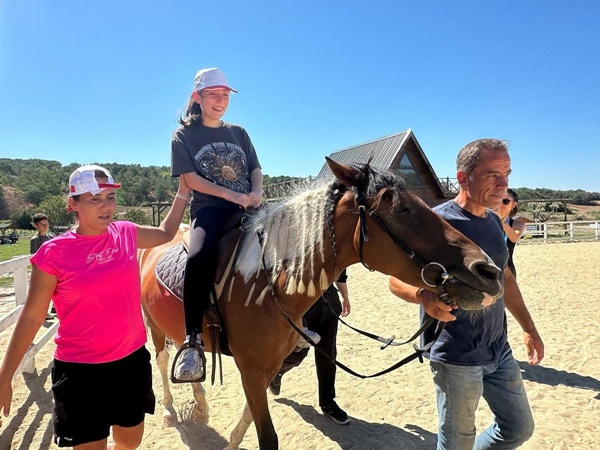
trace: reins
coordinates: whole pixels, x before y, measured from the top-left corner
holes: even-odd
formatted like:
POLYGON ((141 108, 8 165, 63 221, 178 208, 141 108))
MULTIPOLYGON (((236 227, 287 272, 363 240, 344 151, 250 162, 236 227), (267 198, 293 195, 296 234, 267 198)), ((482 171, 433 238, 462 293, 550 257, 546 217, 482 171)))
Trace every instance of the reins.
MULTIPOLYGON (((381 350, 391 345, 396 346, 408 344, 418 337, 431 327, 435 326, 435 330, 430 342, 421 348, 413 344, 414 353, 406 357, 388 368, 373 374, 367 375, 359 374, 334 358, 315 344, 290 318, 280 306, 272 281, 269 281, 270 286, 275 302, 282 314, 295 331, 313 347, 333 364, 352 375, 363 379, 376 377, 386 374, 403 366, 413 360, 418 358, 421 363, 423 362, 423 354, 429 351, 445 327, 445 323, 431 317, 428 317, 418 330, 407 340, 401 343, 394 342, 395 335, 388 339, 354 328, 338 317, 339 321, 357 332, 382 343, 381 350)), ((443 286, 448 279, 452 278, 443 265, 436 262, 425 262, 405 243, 389 229, 379 216, 374 209, 369 209, 369 216, 392 241, 406 253, 409 258, 421 266, 421 279, 427 286, 434 287, 438 290, 438 294, 444 302, 449 303, 448 295, 445 291, 443 286), (435 265, 441 269, 441 282, 433 284, 427 281, 425 276, 427 269, 435 265)), ((367 203, 364 195, 353 188, 358 207, 359 221, 359 245, 358 252, 360 261, 370 272, 375 271, 364 262, 363 252, 364 244, 369 242, 366 217, 367 203)), ((263 266, 266 271, 266 265, 263 256, 263 266)))
MULTIPOLYGON (((427 344, 421 348, 413 344, 414 353, 406 357, 395 364, 383 370, 373 374, 366 375, 358 373, 334 358, 315 344, 289 317, 281 307, 279 303, 276 295, 272 295, 276 303, 282 314, 295 331, 313 347, 317 351, 322 355, 326 357, 329 361, 348 373, 359 378, 364 379, 378 377, 393 371, 405 365, 413 360, 418 358, 421 363, 424 361, 422 355, 428 351, 437 339, 446 324, 434 319, 423 325, 420 329, 407 343, 413 340, 434 324, 436 327, 432 340, 427 344)), ((383 349, 388 346, 387 345, 381 348, 383 349)))

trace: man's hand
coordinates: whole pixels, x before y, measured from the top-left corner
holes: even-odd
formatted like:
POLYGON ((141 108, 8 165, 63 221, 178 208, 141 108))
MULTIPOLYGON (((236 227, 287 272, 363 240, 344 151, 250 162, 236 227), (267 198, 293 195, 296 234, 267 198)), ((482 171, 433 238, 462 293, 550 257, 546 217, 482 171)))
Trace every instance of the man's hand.
POLYGON ((456 320, 456 316, 452 314, 453 309, 457 309, 457 305, 449 305, 443 302, 439 296, 425 289, 419 289, 417 296, 418 301, 424 308, 426 313, 430 316, 442 322, 450 322, 456 320))
POLYGON ((524 332, 524 341, 527 349, 527 353, 528 361, 530 365, 538 365, 544 357, 544 345, 538 333, 536 332, 528 333, 530 332, 524 332))

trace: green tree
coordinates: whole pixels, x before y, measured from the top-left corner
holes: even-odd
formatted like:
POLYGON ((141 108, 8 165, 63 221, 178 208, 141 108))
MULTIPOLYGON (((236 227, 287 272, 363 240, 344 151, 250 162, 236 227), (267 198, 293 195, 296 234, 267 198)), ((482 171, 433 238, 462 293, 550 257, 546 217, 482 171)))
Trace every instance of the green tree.
POLYGON ((124 216, 124 220, 130 221, 137 224, 142 225, 151 225, 152 221, 148 214, 143 210, 139 208, 128 209, 124 216))
POLYGON ((70 227, 73 223, 74 219, 71 213, 68 213, 66 207, 67 205, 65 196, 61 195, 48 196, 43 202, 41 202, 35 213, 40 212, 45 214, 48 216, 48 220, 53 231, 56 231, 56 227, 70 227))
POLYGON ((61 178, 57 176, 56 172, 45 167, 39 167, 34 170, 28 172, 24 171, 19 181, 19 186, 23 191, 26 201, 37 206, 46 198, 53 195, 59 195, 63 192, 64 186, 64 182, 61 178))

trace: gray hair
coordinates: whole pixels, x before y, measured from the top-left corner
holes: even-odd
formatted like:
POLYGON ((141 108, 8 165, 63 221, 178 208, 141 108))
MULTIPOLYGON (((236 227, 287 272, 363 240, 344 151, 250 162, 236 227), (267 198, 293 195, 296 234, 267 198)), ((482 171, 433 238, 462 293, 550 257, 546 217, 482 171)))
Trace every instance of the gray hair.
POLYGON ((492 138, 485 138, 476 140, 465 145, 458 153, 456 163, 457 171, 462 171, 469 174, 480 164, 481 156, 484 151, 501 152, 508 152, 508 142, 503 140, 492 138))

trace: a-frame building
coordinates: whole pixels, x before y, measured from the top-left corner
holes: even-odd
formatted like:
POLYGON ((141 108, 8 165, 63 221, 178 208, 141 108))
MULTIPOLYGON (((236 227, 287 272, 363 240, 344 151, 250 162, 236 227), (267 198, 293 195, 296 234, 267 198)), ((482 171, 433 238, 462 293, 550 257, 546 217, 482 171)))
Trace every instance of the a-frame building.
MULTIPOLYGON (((328 156, 333 160, 343 164, 363 164, 369 161, 373 166, 393 171, 402 177, 405 181, 407 188, 421 198, 430 206, 435 206, 454 196, 455 186, 452 186, 449 180, 445 183, 441 183, 424 153, 412 130, 408 130, 403 132, 362 144, 337 151, 328 156)), ((320 181, 330 180, 333 175, 325 163, 315 180, 320 181)))

